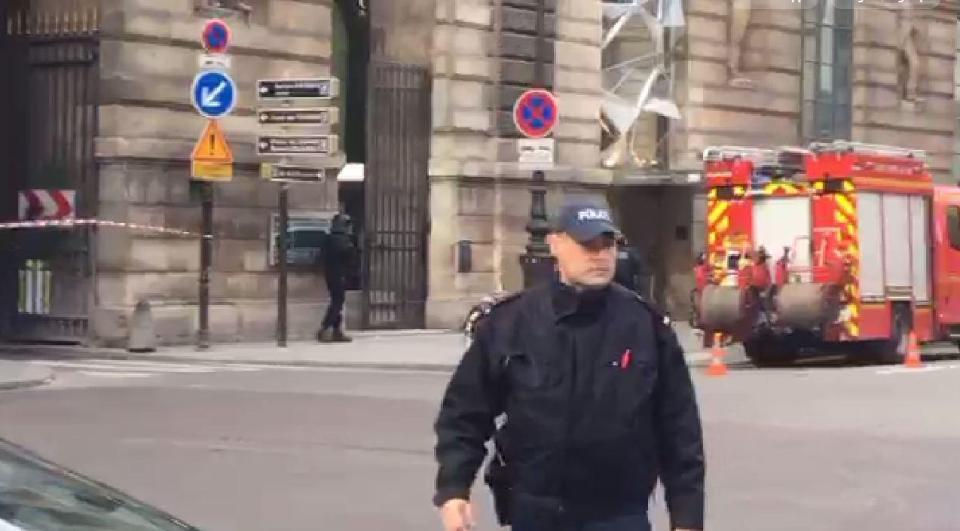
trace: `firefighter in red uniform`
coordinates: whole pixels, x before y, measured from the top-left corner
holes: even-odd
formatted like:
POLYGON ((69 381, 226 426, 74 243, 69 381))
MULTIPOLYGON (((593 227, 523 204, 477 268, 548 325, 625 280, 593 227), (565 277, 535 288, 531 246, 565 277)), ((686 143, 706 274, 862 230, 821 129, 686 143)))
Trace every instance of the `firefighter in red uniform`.
POLYGON ((692 328, 699 328, 699 310, 703 292, 707 286, 712 282, 712 268, 707 259, 707 255, 705 251, 701 251, 697 257, 694 269, 695 277, 695 287, 691 294, 691 315, 690 324, 692 328))
POLYGON ((770 322, 770 313, 772 309, 771 290, 771 278, 768 263, 769 256, 763 246, 760 246, 757 252, 756 262, 752 268, 750 283, 752 292, 759 304, 760 310, 763 314, 765 319, 770 322))
POLYGON ((790 261, 789 257, 791 248, 786 246, 783 248, 784 252, 781 258, 777 260, 775 270, 775 289, 789 282, 788 273, 788 268, 790 261))

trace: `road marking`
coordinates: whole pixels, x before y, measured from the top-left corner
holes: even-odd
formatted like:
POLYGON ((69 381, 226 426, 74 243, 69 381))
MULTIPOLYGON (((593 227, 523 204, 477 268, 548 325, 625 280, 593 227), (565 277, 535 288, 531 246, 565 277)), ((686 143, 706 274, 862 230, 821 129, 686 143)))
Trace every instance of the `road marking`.
POLYGON ((81 370, 76 372, 79 374, 91 377, 114 378, 144 378, 157 376, 157 373, 118 372, 88 371, 81 370))
POLYGON ((121 361, 107 361, 103 362, 38 362, 38 363, 49 367, 70 369, 93 370, 118 371, 133 370, 141 372, 172 373, 203 373, 214 372, 216 368, 191 367, 183 366, 164 366, 161 364, 151 364, 128 363, 121 361))
POLYGON ((89 359, 87 360, 37 360, 32 363, 58 370, 69 371, 88 377, 113 378, 141 378, 183 374, 204 374, 232 372, 236 373, 245 372, 260 372, 266 368, 250 364, 215 364, 199 362, 193 365, 160 361, 112 359, 89 359))
POLYGON ((926 365, 919 368, 897 367, 882 369, 875 372, 880 375, 907 374, 914 374, 934 372, 945 370, 953 370, 960 369, 960 364, 938 364, 934 365, 926 365))

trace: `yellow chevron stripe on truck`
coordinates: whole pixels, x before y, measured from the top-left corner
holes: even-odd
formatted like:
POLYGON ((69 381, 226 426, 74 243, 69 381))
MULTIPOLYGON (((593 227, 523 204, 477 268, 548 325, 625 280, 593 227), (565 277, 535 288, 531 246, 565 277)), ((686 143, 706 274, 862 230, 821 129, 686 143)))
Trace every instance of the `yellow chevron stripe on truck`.
POLYGON ((842 183, 841 192, 833 194, 836 206, 835 219, 842 229, 839 235, 839 242, 846 251, 851 261, 851 274, 852 280, 844 286, 844 293, 846 300, 844 328, 848 337, 857 338, 860 334, 859 319, 861 312, 860 304, 859 279, 859 264, 860 260, 858 244, 858 222, 856 208, 856 191, 852 182, 848 180, 842 183))

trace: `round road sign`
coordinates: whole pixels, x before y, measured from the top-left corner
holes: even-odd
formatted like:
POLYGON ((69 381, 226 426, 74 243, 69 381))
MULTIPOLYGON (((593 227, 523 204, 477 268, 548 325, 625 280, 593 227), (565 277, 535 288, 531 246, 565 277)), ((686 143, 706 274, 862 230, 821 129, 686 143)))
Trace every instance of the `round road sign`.
POLYGON ((204 26, 201 39, 204 49, 211 53, 225 53, 231 42, 232 33, 230 27, 223 21, 219 19, 213 19, 206 22, 204 26))
POLYGON ((221 118, 232 112, 237 102, 237 89, 235 83, 229 75, 220 71, 206 71, 196 75, 191 88, 191 99, 194 106, 201 115, 207 118, 214 119, 221 118))
POLYGON ((541 89, 532 89, 525 92, 517 99, 513 111, 514 121, 519 131, 528 138, 542 138, 548 135, 557 124, 559 111, 558 102, 551 92, 541 89))

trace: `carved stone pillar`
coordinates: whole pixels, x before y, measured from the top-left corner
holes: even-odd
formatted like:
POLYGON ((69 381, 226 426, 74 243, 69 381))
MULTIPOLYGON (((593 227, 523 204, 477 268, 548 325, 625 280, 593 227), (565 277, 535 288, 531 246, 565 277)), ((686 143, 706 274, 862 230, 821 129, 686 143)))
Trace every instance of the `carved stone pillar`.
POLYGON ((728 67, 730 84, 736 86, 749 87, 753 85, 752 80, 741 75, 741 62, 744 41, 752 12, 752 0, 731 0, 730 23, 730 31, 728 47, 728 67))
POLYGON ((920 79, 918 45, 919 33, 912 8, 908 5, 899 11, 898 38, 898 47, 905 60, 905 69, 902 75, 901 83, 902 89, 902 99, 906 102, 919 102, 919 77, 920 79))

